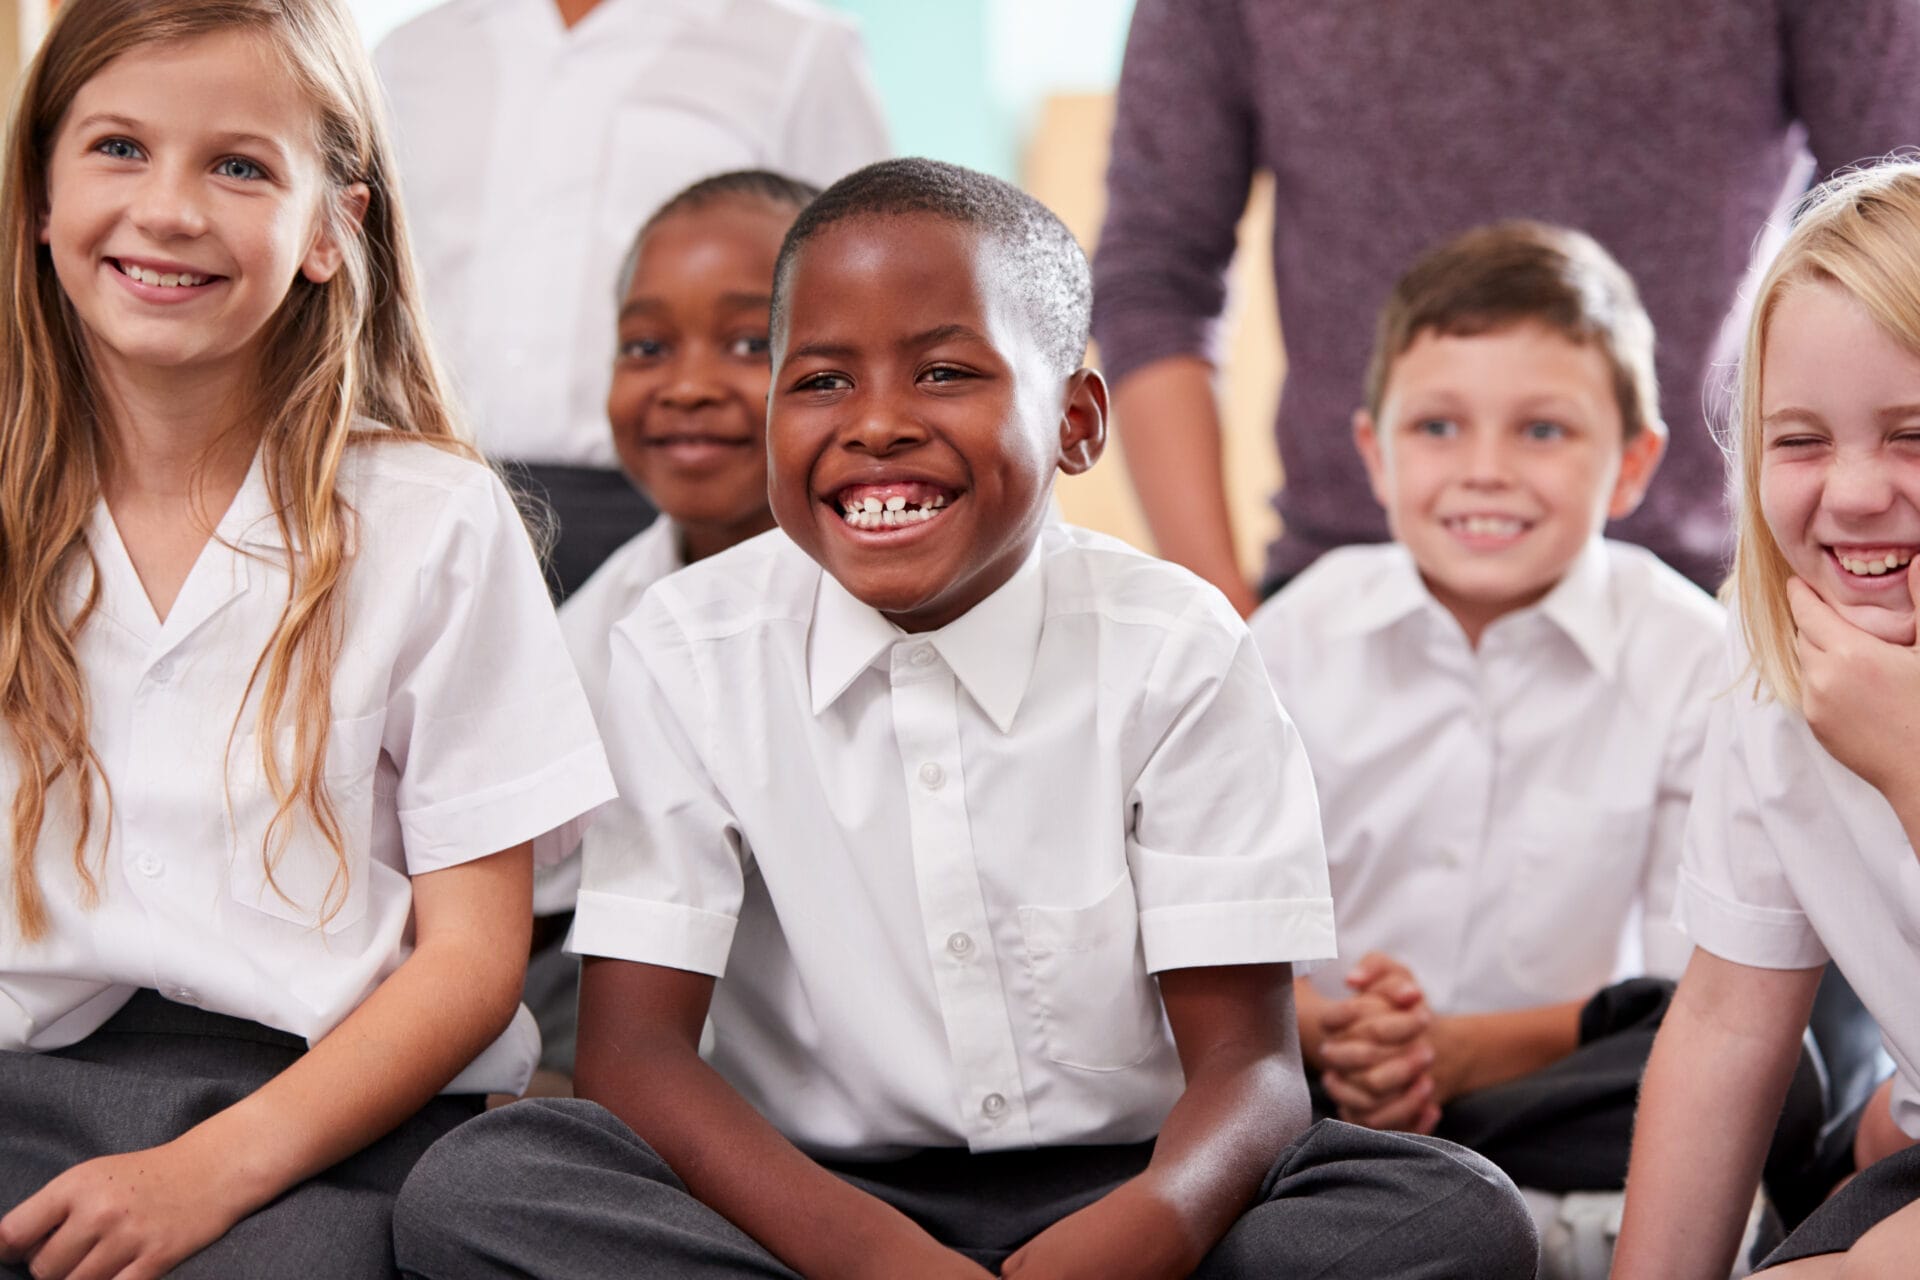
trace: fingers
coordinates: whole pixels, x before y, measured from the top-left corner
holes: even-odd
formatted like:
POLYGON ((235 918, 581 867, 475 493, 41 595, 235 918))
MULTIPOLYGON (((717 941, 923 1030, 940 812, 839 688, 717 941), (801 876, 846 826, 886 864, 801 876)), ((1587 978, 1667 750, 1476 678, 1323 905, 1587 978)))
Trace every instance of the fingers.
POLYGON ((1345 982, 1357 991, 1377 996, 1403 1008, 1422 1002, 1424 995, 1417 981, 1407 967, 1384 953, 1368 952, 1346 976, 1345 982))
MULTIPOLYGON (((1438 1124, 1438 1109, 1433 1100, 1433 1084, 1431 1077, 1423 1076, 1403 1093, 1380 1103, 1355 1102, 1341 1103, 1339 1113, 1341 1119, 1370 1128, 1386 1130, 1407 1130, 1428 1119, 1431 1110, 1431 1123, 1438 1124)), ((1327 1082, 1330 1095, 1339 1101, 1330 1078, 1327 1082)), ((1364 1096, 1348 1089, 1349 1094, 1357 1099, 1364 1096)))
POLYGON ((1796 577, 1788 579, 1787 590, 1789 604, 1801 642, 1817 651, 1827 652, 1856 631, 1827 605, 1807 583, 1796 577))
POLYGON ((66 1217, 68 1207, 66 1198, 57 1187, 49 1185, 21 1203, 0 1219, 0 1261, 17 1262, 26 1260, 34 1250, 66 1217))
POLYGON ((1431 1045, 1421 1044, 1363 1069, 1352 1071, 1326 1071, 1321 1079, 1330 1097, 1343 1106, 1368 1111, 1376 1109, 1405 1093, 1426 1077, 1434 1057, 1431 1045))

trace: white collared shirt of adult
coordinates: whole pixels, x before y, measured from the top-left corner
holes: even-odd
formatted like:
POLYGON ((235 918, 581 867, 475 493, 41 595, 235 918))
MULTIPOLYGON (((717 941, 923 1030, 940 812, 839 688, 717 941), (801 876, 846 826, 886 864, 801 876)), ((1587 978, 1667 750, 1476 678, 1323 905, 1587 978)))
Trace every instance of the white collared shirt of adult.
MULTIPOLYGON (((51 913, 51 934, 37 943, 0 929, 0 1050, 54 1050, 84 1039, 144 986, 171 999, 319 1040, 412 952, 410 877, 467 862, 529 840, 605 802, 614 790, 587 706, 561 640, 522 520, 487 468, 419 442, 382 441, 351 445, 340 472, 340 492, 354 512, 343 638, 333 680, 325 782, 346 844, 346 891, 329 899, 337 857, 299 808, 270 884, 261 850, 275 806, 262 774, 256 724, 261 689, 247 685, 287 600, 287 554, 258 458, 162 622, 153 609, 103 501, 86 534, 98 569, 99 605, 77 643, 89 701, 91 738, 112 793, 112 820, 99 870, 99 903, 89 909, 73 866, 74 804, 56 802, 34 857, 51 913)), ((538 1059, 538 1032, 526 1010, 446 1091, 518 1092, 538 1059)), ((292 770, 292 721, 276 731, 283 771, 292 770)), ((18 764, 0 755, 0 783, 10 795, 18 764)), ((76 609, 88 589, 84 571, 69 589, 76 609)))
POLYGON ((1802 969, 1837 963, 1876 1022, 1897 1068, 1892 1101, 1894 1121, 1911 1137, 1920 1138, 1920 1008, 1914 1002, 1914 975, 1920 968, 1920 864, 1897 815, 1884 796, 1822 749, 1802 717, 1757 689, 1735 616, 1718 685, 1727 692, 1713 703, 1700 782, 1686 835, 1678 895, 1678 918, 1696 945, 1729 961, 1764 969, 1802 969))
MULTIPOLYGON (((664 513, 612 554, 559 609, 560 627, 589 704, 597 720, 607 717, 606 694, 613 628, 637 609, 645 593, 656 581, 683 567, 679 527, 664 513)), ((535 843, 540 864, 535 876, 534 909, 536 916, 556 915, 573 910, 580 883, 579 843, 587 822, 584 818, 550 832, 535 843)))
POLYGON ((1595 539, 1542 601, 1493 622, 1473 649, 1456 620, 1430 595, 1410 555, 1397 543, 1332 551, 1255 614, 1251 626, 1277 691, 1306 744, 1322 806, 1340 940, 1339 962, 1313 971, 1315 988, 1331 998, 1349 994, 1344 975, 1369 950, 1387 953, 1410 967, 1437 1013, 1498 1011, 1587 998, 1611 981, 1644 972, 1677 978, 1690 948, 1671 921, 1674 878, 1722 642, 1725 615, 1714 601, 1642 549, 1595 539))
POLYGON ((450 0, 390 34, 375 54, 395 124, 402 192, 421 266, 432 330, 483 445, 490 453, 527 462, 612 468, 617 465, 604 414, 616 342, 617 270, 637 229, 664 201, 697 179, 744 167, 768 167, 822 185, 890 153, 884 117, 852 20, 806 0, 603 0, 569 30, 552 0, 450 0))
POLYGON ((1184 1085, 1153 973, 1177 968, 1312 960, 1333 953, 1332 918, 1316 806, 1300 743, 1273 696, 1244 626, 1217 592, 1189 574, 1085 530, 1048 526, 1032 556, 1002 589, 942 630, 908 635, 856 600, 777 530, 662 580, 614 635, 605 730, 622 796, 589 830, 572 946, 581 952, 717 975, 712 1063, 793 1142, 818 1155, 867 1156, 962 1143, 975 1151, 1151 1138, 1184 1085))

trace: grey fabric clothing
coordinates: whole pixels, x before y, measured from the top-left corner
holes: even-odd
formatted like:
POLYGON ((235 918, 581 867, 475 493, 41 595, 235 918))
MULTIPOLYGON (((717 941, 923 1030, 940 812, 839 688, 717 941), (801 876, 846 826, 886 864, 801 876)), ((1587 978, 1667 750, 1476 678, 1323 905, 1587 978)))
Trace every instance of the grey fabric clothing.
POLYGON ((497 463, 536 533, 551 535, 535 543, 544 547, 543 566, 556 607, 579 588, 608 557, 649 525, 658 513, 651 503, 620 470, 524 463, 508 460, 497 463))
MULTIPOLYGON (((171 1003, 152 991, 142 991, 91 1036, 68 1048, 44 1053, 0 1052, 0 1134, 4 1134, 5 1159, 0 1161, 0 1215, 19 1204, 60 1173, 89 1158, 158 1146, 245 1097, 307 1051, 303 1039, 242 1020, 171 1003)), ((385 1138, 300 1185, 234 1226, 226 1235, 171 1273, 183 1280, 312 1280, 372 1280, 394 1276, 390 1237, 391 1204, 412 1165, 434 1141, 480 1111, 478 1097, 441 1096, 385 1138)), ((0 1276, 26 1280, 28 1270, 0 1263, 0 1276)))
POLYGON ((1585 229, 1614 253, 1637 280, 1659 334, 1658 371, 1672 444, 1640 512, 1610 532, 1646 545, 1703 586, 1717 586, 1728 541, 1722 458, 1708 432, 1702 397, 1732 347, 1718 340, 1757 235, 1794 177, 1803 139, 1821 173, 1920 142, 1920 0, 1620 0, 1584 5, 1539 4, 1538 0, 1410 0, 1336 5, 1296 0, 1139 0, 1127 45, 1108 182, 1109 206, 1096 260, 1094 330, 1108 374, 1117 380, 1155 358, 1209 353, 1237 223, 1256 169, 1275 175, 1274 272, 1289 364, 1276 427, 1287 485, 1277 500, 1285 531, 1270 553, 1269 575, 1293 575, 1330 547, 1388 536, 1349 435, 1378 313, 1394 280, 1422 252, 1474 224, 1529 216, 1585 229))
MULTIPOLYGON (((568 1100, 528 1100, 487 1114, 439 1142, 418 1165, 395 1210, 396 1249, 404 1275, 442 1280, 523 1277, 713 1280, 738 1277, 794 1278, 794 1273, 726 1219, 690 1195, 666 1163, 617 1118, 594 1102, 568 1100)), ((1533 1277, 1538 1247, 1532 1222, 1510 1183, 1488 1163, 1452 1144, 1321 1121, 1280 1155, 1256 1202, 1194 1274, 1204 1280, 1252 1277, 1457 1278, 1533 1277)), ((1144 1144, 971 1154, 961 1150, 929 1150, 896 1162, 828 1165, 835 1174, 903 1211, 941 1241, 992 1270, 1028 1239, 1144 1169, 1153 1148, 1144 1144)))
POLYGON ((1920 1198, 1920 1146, 1900 1150, 1862 1171, 1818 1208, 1765 1259, 1759 1270, 1802 1258, 1842 1252, 1852 1247, 1872 1227, 1920 1198))

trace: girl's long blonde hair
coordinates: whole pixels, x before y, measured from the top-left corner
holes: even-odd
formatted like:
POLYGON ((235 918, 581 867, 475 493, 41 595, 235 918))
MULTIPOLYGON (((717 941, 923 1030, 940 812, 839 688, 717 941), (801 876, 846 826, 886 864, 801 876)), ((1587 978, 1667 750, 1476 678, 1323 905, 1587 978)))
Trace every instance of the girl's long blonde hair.
POLYGON ((1798 710, 1801 681, 1786 587, 1793 572, 1765 520, 1760 503, 1760 474, 1763 451, 1763 356, 1770 322, 1782 298, 1797 287, 1818 281, 1839 286, 1859 301, 1883 330, 1910 350, 1920 353, 1920 162, 1886 162, 1841 175, 1810 194, 1802 205, 1791 233, 1760 285, 1741 358, 1736 410, 1737 540, 1734 571, 1721 596, 1737 607, 1754 674, 1772 697, 1798 710))
POLYGON ((99 495, 105 435, 80 327, 37 234, 47 197, 47 158, 62 120, 81 87, 110 61, 138 47, 237 30, 263 37, 315 108, 317 143, 328 176, 327 228, 345 253, 342 268, 324 285, 298 278, 268 324, 254 397, 269 495, 289 551, 289 589, 275 632, 250 674, 248 696, 258 687, 263 770, 277 805, 264 849, 269 879, 291 822, 314 823, 340 860, 320 916, 329 920, 345 899, 347 865, 343 833, 323 784, 333 669, 341 644, 350 514, 336 488, 343 455, 355 436, 423 440, 466 452, 425 336, 425 321, 373 78, 352 19, 339 0, 67 0, 28 70, 12 115, 0 195, 0 284, 9 332, 0 346, 0 707, 20 774, 10 809, 12 914, 27 941, 45 935, 49 914, 34 864, 51 797, 61 787, 74 807, 77 831, 71 854, 86 901, 98 898, 98 870, 89 852, 95 827, 111 821, 111 792, 90 741, 87 685, 76 658, 77 641, 99 599, 96 566, 84 533, 99 495), (273 750, 274 727, 290 714, 293 730, 291 777, 273 750), (366 184, 371 200, 357 224, 344 196, 352 183, 366 184), (89 592, 77 611, 66 603, 76 574, 85 573, 89 592), (354 432, 358 416, 384 423, 391 432, 354 432), (95 814, 96 784, 106 797, 106 814, 95 814))

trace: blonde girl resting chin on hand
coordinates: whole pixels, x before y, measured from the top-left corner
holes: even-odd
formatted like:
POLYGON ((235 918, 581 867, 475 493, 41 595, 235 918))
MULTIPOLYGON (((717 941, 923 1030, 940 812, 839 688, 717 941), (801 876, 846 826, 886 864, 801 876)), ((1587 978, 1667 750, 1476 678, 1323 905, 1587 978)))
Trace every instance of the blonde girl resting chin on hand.
POLYGON ((23 82, 0 197, 0 755, 0 1274, 52 1279, 390 1275, 389 1203, 415 1157, 490 1092, 519 1090, 538 1041, 516 1001, 529 930, 529 843, 612 794, 596 738, 513 504, 455 432, 422 331, 416 285, 370 73, 349 16, 336 0, 69 0, 23 82))
POLYGON ((1655 1046, 1642 1089, 1616 1277, 1725 1277, 1823 965, 1838 962, 1879 1024, 1899 1070, 1869 1105, 1855 1150, 1860 1172, 1765 1260, 1769 1279, 1909 1275, 1920 1238, 1920 1028, 1920 1006, 1912 999, 1920 952, 1920 651, 1914 626, 1920 591, 1911 562, 1920 547, 1920 165, 1891 163, 1842 178, 1812 198, 1760 290, 1742 365, 1738 439, 1740 511, 1728 693, 1715 705, 1684 851, 1678 911, 1697 948, 1655 1046))

